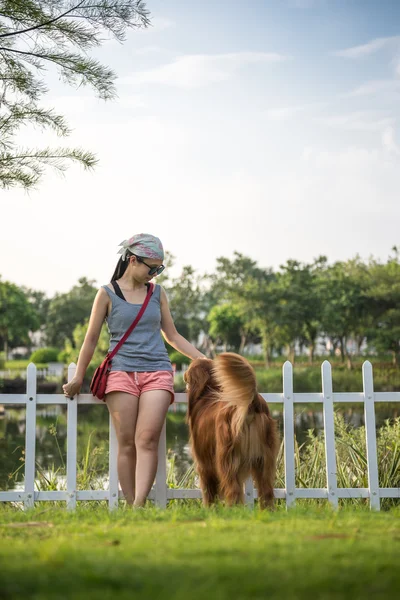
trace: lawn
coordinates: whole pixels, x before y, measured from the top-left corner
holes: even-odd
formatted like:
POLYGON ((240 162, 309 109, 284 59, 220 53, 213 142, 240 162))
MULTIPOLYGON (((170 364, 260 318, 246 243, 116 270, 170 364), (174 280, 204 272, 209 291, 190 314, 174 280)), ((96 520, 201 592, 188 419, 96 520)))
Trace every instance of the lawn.
POLYGON ((5 599, 28 598, 38 600, 47 598, 120 600, 138 598, 190 600, 271 599, 334 599, 395 598, 400 588, 400 507, 379 513, 372 513, 365 509, 343 508, 336 513, 327 507, 300 506, 288 512, 279 507, 273 514, 257 510, 220 508, 208 510, 195 505, 177 506, 161 511, 151 507, 137 511, 121 508, 111 514, 104 507, 80 506, 75 513, 69 513, 63 508, 50 508, 44 503, 29 512, 10 507, 0 507, 0 597, 5 599))

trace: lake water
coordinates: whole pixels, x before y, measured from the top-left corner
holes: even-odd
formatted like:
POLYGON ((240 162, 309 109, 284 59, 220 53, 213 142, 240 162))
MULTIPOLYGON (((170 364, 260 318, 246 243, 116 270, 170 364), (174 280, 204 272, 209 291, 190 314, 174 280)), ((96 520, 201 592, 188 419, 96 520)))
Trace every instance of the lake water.
MULTIPOLYGON (((42 472, 46 474, 62 467, 66 460, 66 406, 47 405, 37 410, 36 445, 37 473, 42 472)), ((6 409, 0 420, 0 490, 11 489, 16 486, 11 485, 10 475, 19 469, 17 480, 21 484, 23 480, 23 454, 25 442, 25 408, 20 408, 6 409)), ((100 477, 106 477, 108 469, 108 412, 105 406, 80 405, 78 409, 78 461, 82 462, 86 454, 89 439, 91 435, 90 456, 100 477)), ((178 480, 188 470, 192 463, 188 441, 188 430, 185 420, 185 413, 172 409, 167 418, 167 447, 170 456, 175 455, 175 467, 178 480)), ((317 433, 323 429, 323 415, 321 403, 305 407, 300 405, 295 406, 295 432, 299 443, 305 442, 308 429, 314 429, 317 433)), ((338 407, 346 422, 358 428, 364 424, 363 404, 353 407, 347 406, 338 407)), ((376 404, 376 420, 377 428, 381 426, 386 419, 398 416, 400 412, 400 405, 394 403, 389 405, 376 404)), ((282 405, 272 405, 273 416, 277 419, 281 436, 283 436, 282 405)))

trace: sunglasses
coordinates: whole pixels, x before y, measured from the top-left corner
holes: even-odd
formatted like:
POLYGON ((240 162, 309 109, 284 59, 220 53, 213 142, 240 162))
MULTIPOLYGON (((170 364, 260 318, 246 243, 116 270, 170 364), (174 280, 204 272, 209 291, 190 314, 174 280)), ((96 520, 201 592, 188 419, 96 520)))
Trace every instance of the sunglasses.
POLYGON ((145 266, 149 268, 148 276, 155 276, 159 275, 164 271, 165 267, 164 265, 157 266, 153 267, 145 262, 143 258, 134 254, 134 255, 139 263, 143 263, 145 266))

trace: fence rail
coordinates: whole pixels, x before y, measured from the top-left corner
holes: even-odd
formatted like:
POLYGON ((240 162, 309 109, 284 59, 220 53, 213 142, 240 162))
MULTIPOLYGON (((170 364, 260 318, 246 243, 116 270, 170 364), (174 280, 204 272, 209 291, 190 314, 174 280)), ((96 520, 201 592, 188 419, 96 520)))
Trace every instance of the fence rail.
MULTIPOLYGON (((363 391, 359 393, 333 393, 331 364, 326 361, 321 365, 322 393, 293 393, 293 366, 287 361, 283 366, 283 393, 262 393, 263 398, 270 404, 283 404, 285 487, 274 490, 275 497, 286 500, 287 509, 295 504, 296 499, 311 498, 327 499, 333 507, 337 508, 339 498, 368 498, 371 510, 380 510, 380 499, 385 498, 400 498, 400 488, 379 488, 375 417, 375 402, 400 402, 400 392, 374 392, 372 364, 368 361, 364 362, 362 370, 363 391), (335 450, 334 419, 334 403, 364 403, 367 458, 368 488, 341 488, 337 486, 337 470, 335 450), (323 403, 327 484, 326 488, 295 488, 294 420, 294 403, 323 403)), ((100 404, 91 394, 82 394, 70 400, 62 394, 37 394, 37 369, 33 363, 27 367, 27 380, 26 394, 0 394, 0 405, 26 405, 25 476, 23 491, 0 491, 0 502, 22 502, 26 508, 32 508, 36 501, 66 501, 67 509, 74 510, 78 500, 108 500, 110 510, 117 508, 119 498, 123 496, 118 484, 117 465, 117 439, 110 416, 109 437, 109 490, 77 490, 77 404, 100 404), (38 491, 34 490, 35 478, 36 406, 47 404, 67 405, 67 436, 66 491, 38 491)), ((155 483, 148 497, 161 507, 166 507, 168 499, 201 498, 199 489, 171 489, 166 484, 166 427, 164 423, 158 450, 158 467, 155 483)), ((257 493, 250 478, 245 484, 245 501, 248 506, 253 506, 257 493)), ((177 393, 176 403, 187 403, 186 393, 177 393)), ((76 368, 75 363, 68 367, 68 380, 72 379, 76 368)))

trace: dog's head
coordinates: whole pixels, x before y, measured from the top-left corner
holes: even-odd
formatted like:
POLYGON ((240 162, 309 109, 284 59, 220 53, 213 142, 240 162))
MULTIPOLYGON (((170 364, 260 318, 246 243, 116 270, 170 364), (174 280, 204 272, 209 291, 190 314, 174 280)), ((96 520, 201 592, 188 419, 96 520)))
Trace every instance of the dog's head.
POLYGON ((192 360, 192 362, 187 370, 184 374, 184 380, 186 383, 186 388, 188 396, 189 405, 194 403, 205 394, 207 390, 213 391, 218 387, 213 374, 213 361, 209 359, 199 359, 192 360))

